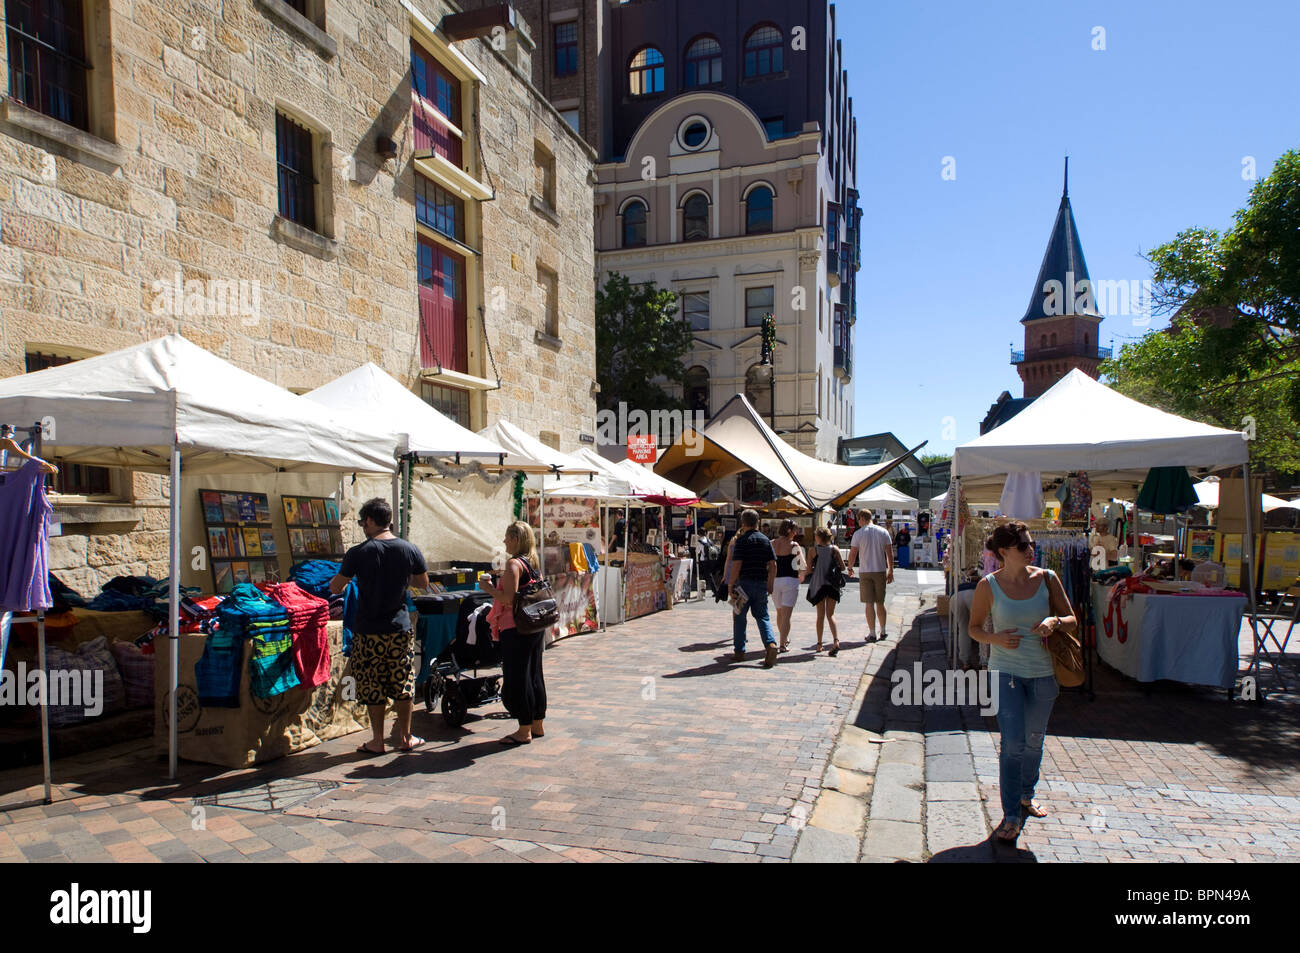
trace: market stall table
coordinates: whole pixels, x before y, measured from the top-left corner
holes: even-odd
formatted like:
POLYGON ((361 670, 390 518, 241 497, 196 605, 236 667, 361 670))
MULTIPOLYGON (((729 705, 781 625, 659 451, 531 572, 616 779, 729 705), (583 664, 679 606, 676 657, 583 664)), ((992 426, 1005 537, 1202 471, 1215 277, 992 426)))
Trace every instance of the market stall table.
POLYGON ((1133 594, 1111 605, 1111 586, 1092 583, 1092 598, 1099 657, 1114 669, 1143 683, 1165 679, 1232 690, 1238 670, 1238 643, 1241 621, 1248 602, 1245 596, 1216 596, 1133 594))

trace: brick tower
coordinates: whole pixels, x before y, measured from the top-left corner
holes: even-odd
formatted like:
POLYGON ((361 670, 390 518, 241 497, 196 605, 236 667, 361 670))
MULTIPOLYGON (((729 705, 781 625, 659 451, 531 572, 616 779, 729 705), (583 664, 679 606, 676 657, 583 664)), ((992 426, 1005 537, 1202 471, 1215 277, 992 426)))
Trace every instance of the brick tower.
POLYGON ((1012 351, 1012 364, 1016 365, 1024 387, 1024 397, 1032 399, 1043 393, 1073 368, 1078 368, 1097 380, 1100 360, 1110 357, 1110 350, 1098 348, 1099 323, 1104 319, 1097 309, 1095 292, 1088 272, 1068 194, 1068 160, 1067 156, 1063 191, 1058 212, 1027 311, 1021 321, 1025 329, 1024 351, 1012 351))

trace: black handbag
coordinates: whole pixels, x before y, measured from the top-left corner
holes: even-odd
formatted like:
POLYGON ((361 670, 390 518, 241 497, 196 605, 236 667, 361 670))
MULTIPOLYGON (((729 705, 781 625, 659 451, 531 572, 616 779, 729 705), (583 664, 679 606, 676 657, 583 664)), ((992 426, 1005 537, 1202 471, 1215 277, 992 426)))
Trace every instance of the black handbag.
POLYGON ((529 581, 520 585, 514 597, 513 612, 515 628, 520 634, 531 635, 540 633, 558 624, 559 620, 558 606, 549 583, 535 572, 527 560, 522 560, 529 570, 529 581))

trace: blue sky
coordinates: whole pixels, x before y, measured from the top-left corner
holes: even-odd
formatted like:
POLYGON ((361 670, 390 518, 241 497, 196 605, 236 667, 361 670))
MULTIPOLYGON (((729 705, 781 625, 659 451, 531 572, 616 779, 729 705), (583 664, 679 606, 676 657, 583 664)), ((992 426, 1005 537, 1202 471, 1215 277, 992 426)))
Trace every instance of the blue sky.
MULTIPOLYGON (((1216 0, 1024 0, 883 3, 841 0, 836 9, 858 126, 858 180, 863 210, 863 265, 859 278, 854 370, 857 434, 891 430, 908 446, 929 439, 926 452, 945 452, 978 435, 979 423, 1002 389, 1022 395, 1007 345, 1024 346, 1020 319, 1028 303, 1059 203, 1063 156, 1070 155, 1070 196, 1092 279, 1143 280, 1151 274, 1140 254, 1194 225, 1226 228, 1253 184, 1243 178, 1243 158, 1253 156, 1262 179, 1282 152, 1300 146, 1300 105, 1295 70, 1300 2, 1285 0, 1233 3, 1216 0), (941 178, 945 156, 955 159, 955 180, 941 178), (1104 28, 1105 51, 1093 50, 1095 26, 1104 28), (945 439, 945 418, 952 418, 956 439, 945 439)), ((1142 334, 1129 315, 1104 320, 1099 341, 1105 347, 1142 334)))

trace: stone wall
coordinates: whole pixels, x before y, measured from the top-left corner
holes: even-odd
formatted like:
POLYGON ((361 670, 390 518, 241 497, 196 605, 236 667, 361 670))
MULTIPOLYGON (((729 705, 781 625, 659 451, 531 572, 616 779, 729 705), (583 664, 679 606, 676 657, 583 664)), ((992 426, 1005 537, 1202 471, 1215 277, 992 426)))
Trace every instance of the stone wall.
MULTIPOLYGON (((338 49, 331 55, 285 24, 270 0, 86 0, 92 16, 107 16, 111 52, 94 61, 95 100, 114 107, 91 124, 102 138, 79 150, 76 132, 46 120, 44 133, 9 116, 0 122, 0 375, 21 374, 28 349, 83 358, 176 331, 231 362, 283 386, 303 392, 371 360, 414 389, 419 373, 409 70, 409 14, 400 5, 328 0, 324 32, 338 49), (276 111, 308 125, 316 137, 325 213, 309 251, 283 237, 277 222, 276 111), (246 307, 167 292, 179 282, 247 282, 246 307), (397 160, 380 161, 374 143, 381 133, 400 143, 397 160)), ((494 312, 488 299, 468 302, 471 316, 482 306, 503 389, 486 397, 487 424, 501 413, 533 432, 556 431, 570 450, 594 415, 594 317, 591 155, 529 83, 483 40, 466 40, 456 45, 489 79, 479 96, 485 164, 498 194, 483 206, 482 289, 504 288, 504 308, 494 312), (534 138, 556 155, 558 225, 531 207, 534 138), (559 274, 562 322, 559 347, 537 343, 533 331, 543 323, 538 261, 559 274)), ((76 588, 91 594, 113 574, 166 571, 166 479, 124 473, 115 505, 96 503, 63 511, 65 537, 52 544, 51 567, 76 588)), ((435 0, 414 3, 434 24, 453 7, 435 0)))

